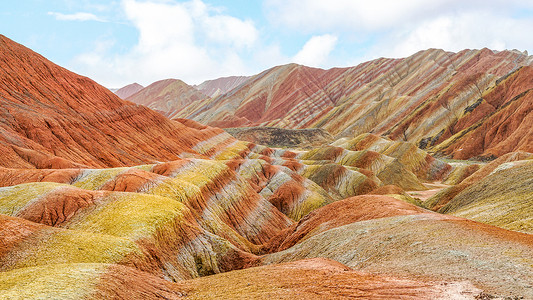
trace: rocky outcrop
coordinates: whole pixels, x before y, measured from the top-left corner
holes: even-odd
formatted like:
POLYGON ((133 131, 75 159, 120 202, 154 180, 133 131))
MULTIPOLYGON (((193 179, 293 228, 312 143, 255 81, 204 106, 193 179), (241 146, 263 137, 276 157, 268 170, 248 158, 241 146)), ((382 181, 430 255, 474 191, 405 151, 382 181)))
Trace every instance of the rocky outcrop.
POLYGON ((239 140, 247 141, 271 147, 307 148, 311 148, 325 144, 327 144, 333 140, 333 137, 327 131, 320 129, 286 129, 271 127, 244 127, 240 128, 226 128, 224 130, 239 140))

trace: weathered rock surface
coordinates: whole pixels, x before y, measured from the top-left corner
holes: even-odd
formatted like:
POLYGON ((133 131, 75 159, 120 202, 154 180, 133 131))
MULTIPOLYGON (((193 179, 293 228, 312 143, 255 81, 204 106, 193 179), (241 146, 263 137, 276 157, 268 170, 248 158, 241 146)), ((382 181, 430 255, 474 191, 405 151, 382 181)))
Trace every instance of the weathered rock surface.
POLYGON ((533 116, 532 112, 533 108, 533 67, 526 66, 501 79, 499 83, 491 87, 483 93, 483 98, 479 100, 472 106, 466 109, 463 115, 454 126, 454 132, 458 132, 433 150, 459 159, 464 159, 478 156, 491 158, 500 156, 507 153, 519 151, 533 152, 533 116))
POLYGON ((533 298, 531 285, 533 241, 531 235, 421 209, 405 190, 424 190, 430 180, 457 181, 456 189, 428 202, 460 213, 467 207, 470 218, 516 230, 524 227, 515 219, 528 219, 530 187, 530 153, 508 153, 490 163, 463 168, 461 163, 449 164, 436 159, 410 142, 396 141, 371 134, 363 134, 309 150, 278 149, 236 139, 223 130, 178 117, 172 121, 149 109, 123 100, 92 81, 68 71, 2 36, 0 40, 0 152, 4 157, 0 165, 0 298, 128 299, 233 298, 332 298, 475 299, 498 296, 533 298), (484 209, 492 205, 501 211, 514 206, 522 211, 489 219, 484 209), (494 189, 484 189, 486 183, 494 181, 494 189), (518 196, 504 198, 510 189, 518 196))
POLYGON ((355 271, 335 261, 321 258, 316 258, 274 265, 251 268, 177 283, 179 290, 184 291, 189 299, 206 299, 210 298, 223 299, 341 299, 353 298, 376 299, 471 299, 480 294, 480 290, 467 283, 453 282, 437 282, 401 279, 388 276, 377 275, 355 271))
POLYGON ((70 168, 83 166, 96 167, 113 167, 179 159, 181 153, 200 154, 191 148, 201 142, 223 131, 211 128, 203 130, 192 129, 180 123, 171 121, 144 107, 122 100, 107 89, 87 78, 78 75, 56 65, 30 50, 0 35, 0 96, 1 100, 0 115, 0 151, 4 158, 0 162, 0 166, 20 168, 70 168))
POLYGON ((302 241, 327 230, 349 224, 361 221, 393 216, 408 215, 424 213, 424 209, 391 197, 374 195, 363 195, 341 200, 315 210, 299 221, 281 232, 268 243, 268 252, 275 252, 287 249, 302 241))
POLYGON ((328 230, 308 238, 286 250, 264 256, 261 261, 266 264, 294 261, 307 258, 323 257, 335 260, 359 271, 430 280, 437 280, 470 281, 477 287, 483 289, 486 293, 508 297, 520 297, 529 298, 533 297, 533 289, 531 285, 532 263, 533 236, 529 234, 514 232, 460 218, 432 213, 424 213, 412 215, 389 217, 357 222, 328 230))
POLYGON ((327 131, 320 129, 286 129, 271 127, 242 127, 240 128, 226 128, 224 130, 236 138, 243 141, 247 141, 271 147, 308 148, 314 147, 330 143, 334 138, 327 131))
POLYGON ((526 54, 516 51, 466 50, 456 53, 430 48, 403 59, 379 59, 363 63, 355 67, 324 70, 292 64, 272 68, 254 76, 230 92, 211 99, 196 101, 171 116, 193 119, 212 126, 229 127, 270 126, 289 129, 322 128, 337 137, 352 137, 369 132, 411 142, 434 151, 462 159, 478 156, 491 157, 518 150, 533 152, 533 146, 529 137, 531 112, 530 90, 533 86, 530 73, 533 59, 526 54))
POLYGON ((524 160, 529 160, 533 158, 533 154, 525 152, 513 152, 504 155, 485 165, 476 167, 464 174, 465 170, 462 166, 456 175, 453 170, 449 175, 451 180, 458 180, 457 184, 443 190, 427 200, 424 206, 432 210, 436 211, 443 207, 452 199, 467 188, 483 179, 492 173, 502 165, 512 165, 514 162, 524 160), (466 178, 459 180, 453 177, 459 177, 459 179, 466 176, 466 178))
POLYGON ((533 234, 533 160, 530 160, 518 161, 502 164, 489 175, 483 179, 466 188, 442 207, 437 212, 450 214, 512 230, 533 234))

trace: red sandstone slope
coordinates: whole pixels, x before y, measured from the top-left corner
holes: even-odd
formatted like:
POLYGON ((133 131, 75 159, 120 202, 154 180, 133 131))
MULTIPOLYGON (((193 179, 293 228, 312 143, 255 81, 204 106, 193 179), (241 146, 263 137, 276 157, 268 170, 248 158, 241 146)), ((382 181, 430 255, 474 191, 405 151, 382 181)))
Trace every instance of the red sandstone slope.
POLYGON ((172 116, 182 108, 193 102, 207 98, 204 94, 180 80, 176 79, 167 79, 155 82, 143 89, 127 98, 127 100, 140 104, 162 113, 167 116, 172 116))
POLYGON ((125 99, 134 94, 138 92, 144 88, 143 86, 137 83, 133 83, 116 90, 114 93, 120 97, 121 99, 125 99))
MULTIPOLYGON (((334 104, 328 95, 320 92, 328 80, 318 78, 328 72, 320 69, 310 68, 294 64, 290 64, 269 69, 255 76, 239 87, 227 94, 208 102, 213 105, 212 109, 201 103, 194 103, 178 116, 191 118, 214 126, 227 127, 232 127, 258 125, 273 120, 280 119, 297 106, 303 111, 310 109, 309 105, 321 107, 321 111, 334 104), (225 111, 226 104, 235 109, 234 111, 225 111)), ((286 126, 290 128, 299 128, 295 126, 286 126)))
POLYGON ((409 280, 354 271, 350 268, 333 260, 318 258, 287 263, 257 267, 180 282, 175 285, 191 299, 352 299, 356 298, 361 299, 472 299, 481 293, 470 284, 454 282, 436 282, 416 280, 409 280))
POLYGON ((54 64, 35 52, 0 35, 0 143, 0 151, 3 157, 0 166, 18 168, 48 168, 89 166, 94 167, 105 167, 130 165, 177 159, 179 153, 198 153, 191 148, 201 141, 220 133, 217 129, 196 130, 179 123, 171 121, 145 107, 121 100, 118 96, 88 78, 80 76, 54 64))
POLYGON ((533 152, 533 67, 526 66, 509 75, 484 93, 482 98, 475 103, 475 107, 465 112, 455 125, 456 134, 440 145, 436 149, 459 159, 463 159, 480 155, 487 157, 494 156, 498 157, 506 153, 517 151, 533 152))

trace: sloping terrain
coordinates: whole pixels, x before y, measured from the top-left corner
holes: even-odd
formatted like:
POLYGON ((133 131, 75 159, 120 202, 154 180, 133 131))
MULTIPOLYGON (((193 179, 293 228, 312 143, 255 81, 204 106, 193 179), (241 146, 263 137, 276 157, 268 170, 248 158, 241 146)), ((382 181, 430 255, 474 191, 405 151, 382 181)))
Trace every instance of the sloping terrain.
MULTIPOLYGON (((529 295, 525 279, 531 271, 530 251, 533 247, 530 237, 490 226, 430 213, 420 208, 389 196, 361 196, 335 202, 313 211, 297 223, 292 222, 261 196, 252 202, 253 194, 250 188, 255 180, 238 181, 239 176, 228 174, 236 161, 187 160, 128 168, 92 170, 67 169, 63 170, 20 170, 17 182, 13 182, 14 169, 3 169, 3 179, 14 185, 0 189, 0 202, 2 221, 0 236, 6 252, 1 253, 2 268, 0 282, 13 280, 13 276, 30 279, 44 274, 40 284, 49 289, 51 277, 68 283, 62 272, 73 272, 72 280, 81 280, 90 273, 93 281, 102 276, 104 282, 95 286, 99 289, 116 289, 114 280, 124 284, 130 282, 119 278, 133 273, 140 278, 155 276, 179 281, 179 290, 155 280, 132 290, 147 288, 147 293, 160 290, 165 293, 205 297, 211 287, 226 284, 243 276, 258 279, 257 283, 250 279, 249 284, 238 289, 217 289, 216 295, 275 294, 280 283, 301 293, 317 293, 334 297, 338 290, 310 284, 334 278, 358 286, 372 283, 374 293, 400 294, 410 291, 405 296, 429 298, 438 296, 424 296, 426 291, 458 293, 446 289, 459 284, 459 290, 480 291, 500 295, 529 295), (245 272, 189 283, 180 280, 237 269, 266 262, 278 261, 276 257, 283 257, 283 261, 300 251, 309 254, 292 256, 290 260, 311 257, 328 257, 368 274, 375 272, 402 279, 383 279, 374 275, 338 274, 323 270, 323 265, 312 271, 299 263, 291 267, 304 281, 264 281, 263 275, 281 276, 292 271, 276 266, 265 269, 249 269, 245 272), (475 272, 469 267, 472 262, 489 266, 475 272), (43 182, 20 183, 37 179, 54 180, 70 184, 43 182), (272 251, 287 250, 261 258, 256 255, 264 251, 272 251), (51 275, 43 266, 56 264, 60 266, 51 275), (506 276, 515 276, 516 282, 503 284, 506 276), (419 216, 413 219, 394 219, 405 215, 419 216), (427 282, 447 282, 446 286, 435 283, 416 283, 420 280, 427 282), (459 282, 471 280, 477 288, 459 282), (378 264, 381 268, 360 267, 378 264), (419 285, 432 286, 428 291, 419 285)), ((71 289, 82 288, 94 292, 85 285, 76 282, 71 289)), ((259 176, 266 178, 271 171, 265 170, 259 176)), ((272 187, 275 174, 266 185, 272 187)), ((25 286, 25 279, 14 286, 25 286)), ((347 289, 344 293, 353 294, 355 290, 347 289)))
POLYGON ((424 209, 394 198, 386 196, 370 195, 362 195, 341 200, 321 208, 314 210, 298 223, 291 226, 281 232, 274 238, 270 240, 267 246, 269 252, 275 252, 287 249, 293 246, 297 243, 327 230, 356 222, 378 218, 388 217, 402 215, 420 214, 424 212, 424 209))
POLYGON ((463 219, 431 213, 389 217, 357 222, 331 229, 310 237, 288 249, 263 257, 262 261, 266 264, 294 261, 307 258, 323 257, 335 260, 357 270, 410 278, 421 278, 435 280, 444 279, 458 281, 468 280, 489 293, 504 296, 519 296, 527 298, 533 297, 533 289, 531 285, 532 261, 533 237, 528 234, 513 232, 463 219))
POLYGON ((231 299, 263 299, 267 298, 288 299, 340 299, 350 296, 378 299, 400 298, 405 299, 429 299, 472 298, 479 294, 479 289, 464 283, 431 282, 410 280, 356 272, 337 262, 324 259, 312 259, 298 262, 255 268, 173 283, 135 269, 116 265, 92 264, 75 264, 59 265, 53 269, 42 267, 25 268, 7 272, 0 279, 0 294, 1 298, 19 297, 30 299, 47 298, 51 295, 63 299, 231 299))
MULTIPOLYGON (((500 157, 485 165, 472 168, 468 165, 456 165, 452 171, 447 176, 446 181, 450 180, 455 184, 443 190, 427 200, 424 204, 424 206, 432 210, 437 211, 451 201, 456 196, 464 190, 474 184, 485 178, 502 166, 512 166, 516 161, 529 160, 533 158, 533 154, 525 152, 511 152, 500 157)), ((517 179, 522 180, 522 177, 517 179)))
POLYGON ((430 48, 403 59, 379 59, 363 63, 355 67, 324 70, 292 64, 272 68, 254 76, 230 92, 213 98, 196 101, 176 112, 167 112, 172 116, 191 119, 217 127, 236 127, 269 126, 289 129, 322 128, 338 138, 343 137, 349 138, 368 132, 387 135, 396 140, 410 141, 425 148, 461 159, 477 156, 492 157, 519 150, 533 152, 533 146, 527 134, 531 108, 529 91, 533 86, 530 75, 531 67, 519 68, 531 65, 533 58, 517 51, 466 50, 456 53, 430 48))
POLYGON ((134 94, 138 92, 144 88, 143 86, 137 83, 132 83, 117 90, 113 92, 122 99, 125 99, 134 94))
POLYGON ((17 44, 3 36, 0 36, 0 97, 1 101, 0 114, 0 151, 4 158, 0 161, 0 166, 22 168, 62 168, 86 166, 93 167, 112 167, 178 159, 181 153, 200 154, 191 148, 200 142, 220 133, 218 129, 197 130, 169 120, 145 107, 122 100, 117 96, 88 78, 80 76, 56 65, 21 45, 17 44))
POLYGON ((446 163, 435 158, 424 151, 418 148, 415 144, 401 141, 393 141, 389 139, 372 134, 362 134, 352 139, 345 139, 337 140, 333 145, 339 146, 349 150, 358 151, 368 150, 377 152, 397 159, 402 164, 419 177, 432 181, 441 179, 450 172, 451 167, 446 163))
POLYGON ((533 234, 533 160, 525 160, 501 165, 488 176, 465 189, 446 204, 438 210, 438 212, 450 214, 497 226, 512 230, 533 234))
POLYGON ((533 67, 526 66, 501 79, 497 85, 493 86, 483 93, 483 98, 465 110, 463 115, 454 126, 453 132, 457 133, 433 149, 458 159, 464 159, 477 156, 492 157, 498 157, 506 153, 520 151, 533 152, 533 134, 532 130, 533 116, 531 112, 533 108, 533 67))
POLYGON ((353 298, 374 299, 459 299, 472 298, 479 295, 479 290, 468 284, 461 283, 432 282, 417 280, 409 280, 354 271, 338 262, 319 258, 252 268, 186 281, 178 282, 177 286, 187 295, 187 299, 204 299, 208 298, 225 299, 337 299, 353 298))
MULTIPOLYGON (((223 130, 180 118, 171 120, 145 107, 122 100, 94 82, 57 66, 27 48, 0 37, 0 94, 1 98, 0 149, 4 157, 0 166, 0 298, 40 299, 53 297, 65 299, 158 299, 253 298, 322 299, 360 297, 379 299, 480 299, 500 296, 532 298, 533 250, 532 235, 426 210, 405 191, 424 190, 429 182, 452 178, 460 189, 451 197, 433 202, 436 206, 458 208, 485 208, 484 198, 495 199, 496 208, 515 205, 521 198, 504 199, 511 179, 511 189, 521 195, 529 192, 530 153, 511 153, 478 168, 459 167, 434 158, 411 142, 397 141, 371 134, 362 134, 309 150, 278 149, 236 139, 223 130), (486 181, 495 180, 495 191, 481 191, 482 199, 476 199, 473 194, 486 181), (467 198, 452 198, 463 190, 467 198)), ((505 216, 490 220, 480 212, 480 221, 518 230, 505 216)), ((527 219, 527 204, 519 203, 526 214, 512 213, 511 217, 527 219)))

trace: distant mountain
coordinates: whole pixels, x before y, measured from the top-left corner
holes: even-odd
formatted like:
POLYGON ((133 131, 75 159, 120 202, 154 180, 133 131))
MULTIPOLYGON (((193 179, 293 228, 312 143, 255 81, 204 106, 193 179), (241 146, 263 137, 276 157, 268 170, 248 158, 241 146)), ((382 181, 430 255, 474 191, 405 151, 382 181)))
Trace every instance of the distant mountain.
POLYGON ((146 106, 163 114, 169 117, 173 117, 183 108, 190 104, 190 103, 208 98, 208 97, 193 87, 188 85, 182 81, 177 79, 168 79, 159 81, 153 83, 134 94, 126 98, 129 101, 146 106))
POLYGON ((229 77, 224 77, 212 80, 208 80, 204 82, 199 85, 194 87, 206 95, 210 97, 214 97, 228 92, 242 84, 246 82, 250 77, 246 76, 231 76, 229 77))
POLYGON ((364 63, 354 67, 325 70, 292 64, 272 68, 252 77, 229 93, 210 99, 192 102, 186 108, 174 108, 172 116, 192 119, 205 124, 219 127, 268 126, 293 129, 310 128, 323 128, 336 137, 352 137, 368 132, 388 136, 393 139, 414 142, 423 148, 460 158, 479 156, 490 157, 517 150, 533 152, 533 146, 528 137, 527 121, 520 127, 514 107, 521 106, 521 116, 530 118, 531 105, 529 89, 533 88, 529 68, 519 69, 532 64, 533 57, 518 51, 465 50, 455 53, 430 48, 403 59, 382 58, 364 63), (468 151, 462 145, 473 133, 474 126, 480 134, 473 144, 469 142, 468 151), (511 138, 505 146, 503 141, 508 139, 518 127, 522 133, 511 138), (514 106, 508 107, 512 101, 514 106))
POLYGON ((122 99, 125 99, 141 90, 141 89, 145 88, 143 86, 137 83, 133 83, 116 90, 110 90, 113 92, 117 95, 122 99))

